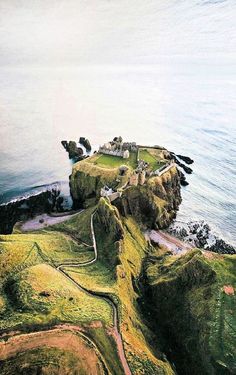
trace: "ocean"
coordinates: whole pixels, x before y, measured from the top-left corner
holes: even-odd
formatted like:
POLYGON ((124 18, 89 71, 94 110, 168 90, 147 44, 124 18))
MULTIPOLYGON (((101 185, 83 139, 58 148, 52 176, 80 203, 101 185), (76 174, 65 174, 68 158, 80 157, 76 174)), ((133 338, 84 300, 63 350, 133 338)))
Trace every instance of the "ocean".
MULTIPOLYGON (((40 190, 44 185, 63 180, 63 189, 68 190, 68 179, 72 166, 64 149, 60 144, 61 140, 79 140, 80 135, 89 138, 94 148, 120 134, 126 140, 144 144, 159 144, 178 154, 190 156, 194 161, 192 175, 187 175, 189 186, 182 188, 183 201, 176 219, 184 221, 203 219, 209 223, 215 233, 230 243, 236 246, 236 170, 236 57, 235 53, 236 31, 234 26, 236 7, 234 1, 172 1, 165 2, 167 6, 155 6, 156 2, 147 1, 146 9, 144 4, 137 15, 144 14, 141 28, 136 38, 143 39, 143 49, 139 48, 139 58, 135 62, 130 58, 126 61, 104 61, 76 64, 7 64, 0 66, 0 136, 1 140, 0 161, 0 204, 16 197, 25 195, 35 187, 40 190), (158 36, 158 43, 153 47, 153 34, 158 36), (152 8, 156 9, 157 22, 153 16, 152 8), (147 60, 145 53, 148 49, 150 53, 147 60), (148 34, 150 45, 146 46, 148 34)), ((135 14, 127 13, 125 24, 132 25, 135 14)), ((99 11, 107 13, 108 3, 101 1, 99 11)), ((111 20, 106 29, 107 34, 113 28, 111 20)), ((126 55, 130 42, 135 43, 126 38, 126 55)), ((95 34, 95 45, 99 40, 99 35, 95 34)), ((133 31, 126 30, 129 36, 133 31)))

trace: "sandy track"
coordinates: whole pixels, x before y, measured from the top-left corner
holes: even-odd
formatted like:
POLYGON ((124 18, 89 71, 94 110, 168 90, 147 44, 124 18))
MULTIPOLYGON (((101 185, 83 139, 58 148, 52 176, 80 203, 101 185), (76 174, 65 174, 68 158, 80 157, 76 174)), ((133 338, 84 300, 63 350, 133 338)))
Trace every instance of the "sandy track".
POLYGON ((0 361, 5 360, 9 358, 14 357, 20 353, 42 347, 46 347, 55 348, 71 352, 80 359, 80 362, 87 373, 91 375, 98 374, 103 374, 103 367, 107 368, 104 360, 95 344, 85 334, 81 332, 81 328, 78 326, 61 325, 63 326, 45 331, 34 332, 27 334, 22 334, 14 336, 5 341, 0 342, 0 361))
POLYGON ((20 227, 18 228, 24 232, 32 231, 46 228, 46 227, 58 224, 68 220, 82 212, 83 210, 82 211, 71 214, 66 213, 68 214, 57 216, 53 216, 46 214, 39 215, 23 223, 17 223, 15 224, 20 227), (44 222, 39 222, 42 221, 44 222))
POLYGON ((160 245, 163 245, 175 255, 182 255, 194 248, 191 244, 184 242, 169 234, 163 231, 159 230, 158 231, 154 230, 150 230, 145 233, 146 240, 150 240, 160 245))

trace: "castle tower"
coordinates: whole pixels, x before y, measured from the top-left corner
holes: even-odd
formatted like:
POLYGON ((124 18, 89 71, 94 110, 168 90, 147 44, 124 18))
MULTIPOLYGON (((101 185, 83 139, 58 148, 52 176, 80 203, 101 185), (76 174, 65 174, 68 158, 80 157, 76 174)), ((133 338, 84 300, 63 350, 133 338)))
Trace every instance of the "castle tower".
POLYGON ((128 159, 130 155, 128 150, 125 150, 123 153, 123 158, 128 159))
POLYGON ((145 170, 142 170, 139 174, 139 184, 142 185, 145 183, 146 178, 146 174, 145 170))
POLYGON ((130 185, 137 186, 138 184, 138 175, 135 171, 130 177, 129 181, 130 185))

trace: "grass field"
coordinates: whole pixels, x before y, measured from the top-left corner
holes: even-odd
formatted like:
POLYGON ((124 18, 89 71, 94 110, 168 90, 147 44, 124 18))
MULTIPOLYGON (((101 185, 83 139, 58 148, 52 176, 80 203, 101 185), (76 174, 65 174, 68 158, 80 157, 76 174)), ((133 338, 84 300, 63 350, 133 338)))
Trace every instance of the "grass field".
POLYGON ((97 158, 94 162, 96 165, 112 168, 116 168, 121 166, 122 165, 126 165, 134 169, 136 168, 137 164, 136 157, 136 153, 131 151, 130 156, 128 159, 125 159, 121 157, 109 155, 102 155, 97 158))
POLYGON ((163 162, 159 161, 149 152, 145 149, 141 149, 139 153, 139 159, 141 159, 148 163, 149 163, 150 166, 152 170, 155 170, 160 168, 163 164, 163 162))
POLYGON ((87 247, 80 241, 85 241, 92 245, 90 219, 92 209, 72 218, 66 222, 33 233, 21 234, 15 234, 8 236, 0 235, 0 329, 8 328, 20 325, 27 326, 37 324, 50 324, 57 321, 87 323, 98 320, 112 326, 112 314, 111 307, 101 299, 90 296, 77 288, 59 272, 54 267, 60 264, 70 262, 83 262, 93 258, 93 248, 87 247))

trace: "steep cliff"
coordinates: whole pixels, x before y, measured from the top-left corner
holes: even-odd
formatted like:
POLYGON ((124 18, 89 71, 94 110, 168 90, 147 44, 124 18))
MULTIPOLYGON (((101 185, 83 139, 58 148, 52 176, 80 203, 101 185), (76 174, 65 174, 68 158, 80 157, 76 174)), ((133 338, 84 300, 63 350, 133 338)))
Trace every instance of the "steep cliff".
MULTIPOLYGON (((132 215, 142 226, 158 228, 163 228, 167 227, 175 216, 181 202, 180 185, 180 176, 177 168, 174 166, 161 176, 154 176, 147 179, 144 185, 133 186, 129 186, 123 189, 122 197, 112 202, 123 216, 132 215)), ((93 204, 99 199, 101 188, 105 185, 115 188, 120 187, 128 181, 130 173, 129 168, 125 176, 119 176, 119 168, 102 168, 85 160, 76 164, 73 168, 70 183, 72 196, 76 205, 82 206, 86 206, 91 200, 93 204)))
POLYGON ((102 257, 102 261, 113 267, 120 263, 119 254, 120 249, 120 245, 119 241, 123 239, 124 235, 124 229, 121 220, 120 215, 116 207, 112 206, 106 198, 100 198, 95 216, 95 224, 96 232, 100 234, 97 239, 100 243, 106 243, 106 246, 102 246, 102 252, 100 253, 102 257))
POLYGON ((72 173, 70 177, 70 184, 71 194, 75 205, 80 206, 84 206, 88 205, 90 200, 92 200, 92 203, 99 200, 101 188, 107 185, 114 188, 121 184, 125 183, 128 178, 128 173, 124 176, 120 176, 119 168, 102 168, 95 164, 89 162, 88 159, 82 161, 77 163, 73 166, 72 173))
MULTIPOLYGON (((127 218, 120 216, 117 208, 110 204, 108 200, 101 198, 95 215, 95 226, 94 224, 98 253, 98 264, 94 270, 89 284, 87 276, 83 278, 84 282, 87 287, 91 285, 94 289, 99 284, 99 292, 109 293, 119 305, 119 314, 120 328, 126 354, 132 374, 138 374, 174 375, 175 373, 170 364, 163 353, 158 350, 158 341, 159 337, 154 340, 153 333, 149 330, 146 319, 141 314, 138 302, 141 297, 141 291, 138 286, 138 281, 142 268, 142 263, 148 253, 152 251, 152 246, 149 245, 135 220, 131 217, 127 218)), ((83 276, 81 271, 79 279, 83 276)))
POLYGON ((142 280, 142 285, 146 285, 145 290, 144 304, 153 324, 154 329, 159 336, 161 331, 164 338, 163 349, 175 363, 178 373, 185 375, 191 374, 195 375, 200 374, 212 375, 221 374, 232 374, 236 371, 234 352, 236 324, 233 315, 235 308, 235 279, 234 272, 236 264, 236 256, 221 256, 208 253, 203 253, 199 250, 195 250, 182 257, 172 257, 168 255, 154 255, 148 258, 144 266, 144 276, 142 280))
POLYGON ((164 228, 169 225, 171 221, 175 216, 181 202, 180 185, 180 178, 176 167, 175 166, 161 176, 150 177, 144 186, 132 186, 124 190, 122 197, 114 203, 124 216, 131 215, 143 226, 154 228, 164 228))

